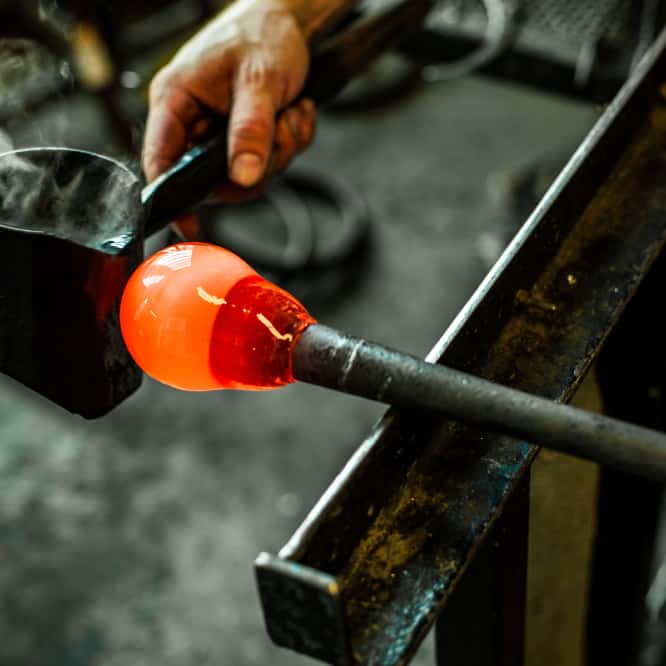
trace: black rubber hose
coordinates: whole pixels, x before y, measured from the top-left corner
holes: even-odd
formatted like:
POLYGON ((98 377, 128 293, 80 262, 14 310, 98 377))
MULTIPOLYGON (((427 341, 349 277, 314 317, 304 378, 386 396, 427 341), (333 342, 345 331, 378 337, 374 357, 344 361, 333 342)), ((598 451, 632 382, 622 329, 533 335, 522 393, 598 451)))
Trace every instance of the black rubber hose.
MULTIPOLYGON (((343 181, 331 176, 292 169, 263 195, 264 199, 274 209, 285 228, 285 243, 272 245, 253 241, 251 237, 241 237, 230 232, 223 219, 215 219, 216 207, 204 207, 200 213, 206 239, 232 250, 253 266, 284 276, 309 271, 325 270, 343 265, 366 240, 369 230, 369 213, 364 198, 343 181), (319 199, 335 212, 337 224, 336 235, 324 245, 317 232, 318 221, 307 203, 313 199, 319 199)), ((248 224, 255 223, 248 214, 248 224)))

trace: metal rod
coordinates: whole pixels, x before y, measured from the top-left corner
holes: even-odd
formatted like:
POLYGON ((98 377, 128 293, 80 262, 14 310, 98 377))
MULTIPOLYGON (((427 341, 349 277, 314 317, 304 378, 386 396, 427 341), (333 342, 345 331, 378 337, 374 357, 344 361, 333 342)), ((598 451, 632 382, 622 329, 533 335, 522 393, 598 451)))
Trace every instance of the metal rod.
POLYGON ((337 331, 321 325, 312 325, 302 334, 294 349, 292 359, 294 377, 298 380, 400 407, 426 409, 442 413, 451 418, 479 426, 532 443, 660 481, 666 481, 666 435, 661 433, 558 403, 513 389, 443 366, 434 364, 337 331))

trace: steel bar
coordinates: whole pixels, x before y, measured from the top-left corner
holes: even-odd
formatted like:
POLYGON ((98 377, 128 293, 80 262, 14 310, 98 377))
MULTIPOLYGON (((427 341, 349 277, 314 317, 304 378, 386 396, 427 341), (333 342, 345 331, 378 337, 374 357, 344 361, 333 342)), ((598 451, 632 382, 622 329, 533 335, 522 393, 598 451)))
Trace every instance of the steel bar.
POLYGON ((600 463, 631 473, 666 482, 666 434, 561 404, 489 381, 454 369, 431 363, 337 331, 321 325, 312 325, 302 335, 293 352, 293 373, 298 380, 403 408, 427 409, 457 420, 600 463))
MULTIPOLYGON (((368 436, 278 555, 261 554, 255 568, 267 627, 276 643, 335 664, 406 665, 438 615, 443 611, 531 465, 537 448, 446 420, 443 416, 415 410, 391 410, 368 436)), ((666 232, 666 152, 666 107, 660 90, 666 65, 666 33, 661 37, 599 120, 491 272, 431 352, 428 359, 522 391, 567 403, 663 248, 666 232)))

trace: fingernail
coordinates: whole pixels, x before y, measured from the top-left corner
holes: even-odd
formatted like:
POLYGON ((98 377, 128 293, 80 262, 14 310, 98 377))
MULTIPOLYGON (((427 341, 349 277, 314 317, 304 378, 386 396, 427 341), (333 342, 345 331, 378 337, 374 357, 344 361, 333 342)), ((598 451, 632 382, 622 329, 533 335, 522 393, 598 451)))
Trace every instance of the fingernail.
POLYGON ((230 175, 232 180, 239 185, 245 187, 249 187, 257 183, 261 179, 263 168, 263 163, 260 157, 251 153, 242 153, 235 158, 232 163, 230 175))

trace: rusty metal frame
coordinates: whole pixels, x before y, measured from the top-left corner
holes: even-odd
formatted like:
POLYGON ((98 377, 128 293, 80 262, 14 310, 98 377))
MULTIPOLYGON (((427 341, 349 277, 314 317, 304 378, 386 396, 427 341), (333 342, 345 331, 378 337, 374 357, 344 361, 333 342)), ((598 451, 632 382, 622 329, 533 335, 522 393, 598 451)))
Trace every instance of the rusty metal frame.
MULTIPOLYGON (((334 664, 407 664, 438 615, 448 608, 452 594, 483 549, 498 534, 493 531, 504 509, 516 503, 515 489, 524 488, 536 448, 527 443, 495 436, 430 415, 389 410, 350 460, 278 556, 263 553, 256 561, 256 574, 268 632, 276 643, 334 664)), ((559 401, 569 400, 659 254, 666 238, 666 190, 658 185, 666 180, 666 108, 662 96, 660 72, 666 72, 666 36, 664 32, 608 108, 493 269, 427 358, 483 377, 559 401)), ((515 659, 496 658, 488 663, 521 663, 522 648, 514 645, 515 659)), ((519 531, 526 531, 526 512, 521 514, 519 531)), ((514 624, 520 629, 521 609, 516 609, 514 624)))

